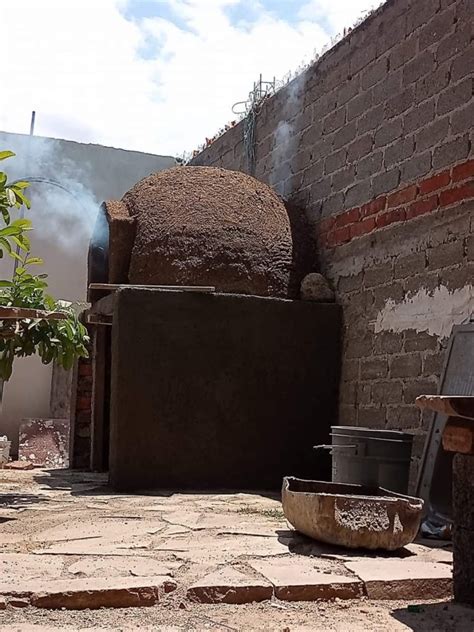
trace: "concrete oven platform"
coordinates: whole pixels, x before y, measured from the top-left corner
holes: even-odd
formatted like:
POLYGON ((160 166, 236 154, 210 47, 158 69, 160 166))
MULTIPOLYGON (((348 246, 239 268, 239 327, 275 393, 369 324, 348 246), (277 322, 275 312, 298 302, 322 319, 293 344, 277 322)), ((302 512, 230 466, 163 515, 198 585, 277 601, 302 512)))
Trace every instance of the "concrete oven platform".
MULTIPOLYGON (((0 623, 10 623, 16 608, 25 607, 25 621, 33 616, 26 613, 57 609, 76 610, 159 605, 159 610, 191 616, 211 604, 219 616, 234 612, 233 607, 264 609, 268 616, 303 613, 315 602, 344 610, 346 602, 356 612, 365 607, 367 612, 385 600, 401 600, 396 606, 406 610, 408 603, 443 599, 446 610, 451 594, 452 556, 449 545, 431 548, 423 544, 413 544, 396 553, 383 555, 360 551, 349 551, 319 544, 290 530, 284 519, 278 499, 271 495, 258 493, 177 493, 155 492, 122 495, 111 492, 103 475, 55 470, 37 470, 22 472, 2 470, 0 474, 0 608, 0 623), (299 602, 298 611, 294 610, 294 602, 299 602)), ((379 617, 379 629, 397 630, 396 621, 384 628, 379 617)), ((466 617, 474 612, 451 606, 466 617)))

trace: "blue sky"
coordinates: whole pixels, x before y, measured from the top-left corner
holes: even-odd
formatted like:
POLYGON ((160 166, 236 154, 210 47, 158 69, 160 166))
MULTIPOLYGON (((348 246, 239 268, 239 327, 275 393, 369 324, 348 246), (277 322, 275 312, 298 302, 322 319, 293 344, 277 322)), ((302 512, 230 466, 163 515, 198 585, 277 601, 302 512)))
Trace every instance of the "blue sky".
POLYGON ((9 99, 0 103, 0 129, 27 133, 31 110, 37 110, 37 134, 103 144, 162 154, 180 155, 183 151, 190 151, 233 118, 232 104, 245 98, 260 73, 266 78, 281 77, 314 58, 336 33, 353 24, 376 0, 40 0, 17 0, 2 5, 4 63, 0 67, 0 83, 8 85, 9 99))

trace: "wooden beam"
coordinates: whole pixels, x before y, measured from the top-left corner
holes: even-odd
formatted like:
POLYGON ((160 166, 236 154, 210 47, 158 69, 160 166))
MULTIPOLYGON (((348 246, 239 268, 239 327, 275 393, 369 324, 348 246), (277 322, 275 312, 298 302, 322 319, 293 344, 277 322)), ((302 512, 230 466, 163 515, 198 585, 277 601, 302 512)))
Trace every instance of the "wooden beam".
POLYGON ((427 409, 452 417, 461 417, 469 419, 474 419, 474 396, 442 396, 422 395, 417 398, 415 402, 420 409, 427 409))
POLYGON ((458 417, 450 417, 447 422, 442 437, 442 442, 444 450, 463 454, 474 455, 474 421, 460 418, 458 417))

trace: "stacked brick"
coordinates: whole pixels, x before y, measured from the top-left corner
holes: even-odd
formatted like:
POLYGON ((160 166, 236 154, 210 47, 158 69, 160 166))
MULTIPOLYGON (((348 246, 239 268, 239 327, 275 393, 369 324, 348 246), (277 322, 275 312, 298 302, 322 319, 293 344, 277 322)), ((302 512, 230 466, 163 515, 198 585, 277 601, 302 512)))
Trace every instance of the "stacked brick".
POLYGON ((75 406, 75 421, 72 426, 74 430, 72 461, 72 466, 80 469, 89 467, 90 461, 90 457, 92 409, 92 363, 90 358, 80 358, 77 367, 77 380, 75 406))
MULTIPOLYGON (((256 123, 256 177, 273 184, 294 205, 298 205, 307 216, 315 245, 314 264, 332 283, 346 314, 340 402, 340 423, 407 429, 420 435, 416 443, 419 452, 427 422, 412 404, 417 394, 437 392, 446 339, 413 328, 375 333, 374 322, 388 300, 400 303, 423 289, 430 293, 443 286, 451 293, 474 283, 473 86, 474 53, 473 32, 474 4, 469 0, 390 0, 304 73, 302 77, 263 104, 256 123), (276 131, 281 120, 288 121, 290 134, 282 141, 276 131), (287 107, 296 94, 298 107, 287 107)), ((199 155, 193 163, 245 170, 247 165, 242 122, 199 155)))

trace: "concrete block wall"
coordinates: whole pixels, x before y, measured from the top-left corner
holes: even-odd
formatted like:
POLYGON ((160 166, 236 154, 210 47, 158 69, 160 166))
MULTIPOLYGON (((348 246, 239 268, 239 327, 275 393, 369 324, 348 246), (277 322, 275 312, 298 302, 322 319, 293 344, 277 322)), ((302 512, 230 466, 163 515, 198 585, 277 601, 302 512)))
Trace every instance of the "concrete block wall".
MULTIPOLYGON (((412 476, 414 480, 427 424, 413 404, 417 395, 437 391, 447 341, 453 324, 468 321, 474 310, 474 190, 473 131, 474 111, 473 86, 474 53, 473 40, 474 6, 470 0, 390 0, 290 85, 263 103, 256 117, 255 176, 267 182, 306 215, 314 244, 314 267, 329 277, 344 308, 345 327, 339 423, 409 430, 417 435, 412 476)), ((195 158, 193 163, 249 171, 248 150, 244 141, 245 122, 239 123, 195 158)))

